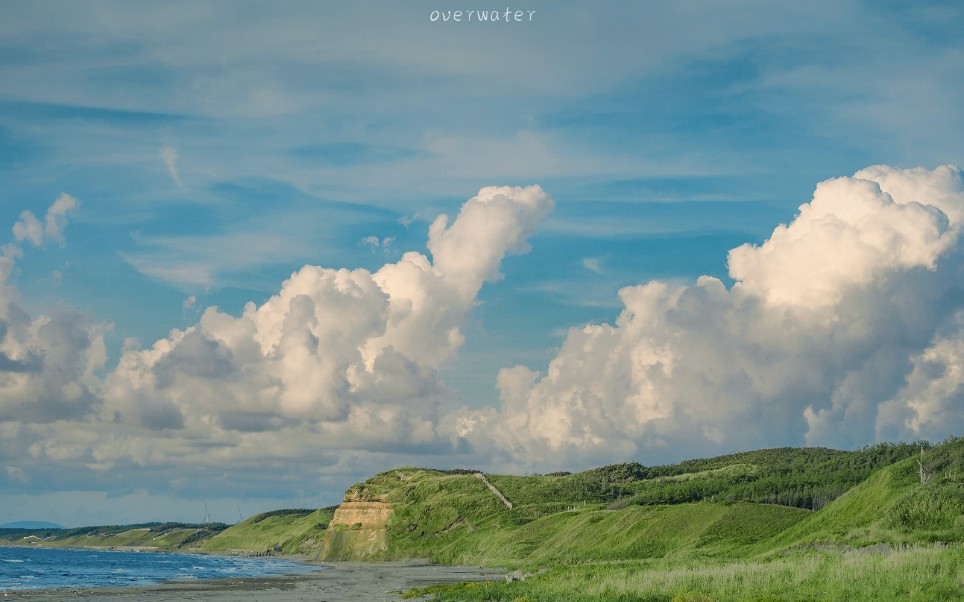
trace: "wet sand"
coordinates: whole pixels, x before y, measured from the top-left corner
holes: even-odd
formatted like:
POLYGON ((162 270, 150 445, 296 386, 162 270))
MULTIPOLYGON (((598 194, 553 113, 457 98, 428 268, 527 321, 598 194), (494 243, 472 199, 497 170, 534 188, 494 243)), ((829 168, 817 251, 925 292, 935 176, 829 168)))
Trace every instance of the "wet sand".
POLYGON ((400 600, 400 593, 415 587, 463 581, 491 581, 504 579, 502 571, 474 567, 455 567, 400 563, 326 563, 321 570, 315 572, 264 578, 222 579, 171 582, 161 585, 118 588, 99 588, 4 592, 0 597, 0 602, 19 600, 53 602, 82 601, 111 602, 172 602, 186 600, 203 600, 252 602, 256 601, 289 602, 299 601, 326 602, 394 602, 400 600))

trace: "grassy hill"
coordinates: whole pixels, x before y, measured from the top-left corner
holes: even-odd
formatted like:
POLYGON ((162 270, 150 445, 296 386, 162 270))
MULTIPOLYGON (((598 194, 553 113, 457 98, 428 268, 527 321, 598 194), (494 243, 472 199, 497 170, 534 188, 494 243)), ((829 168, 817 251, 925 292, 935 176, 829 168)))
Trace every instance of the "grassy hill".
POLYGON ((881 444, 856 451, 841 451, 822 448, 784 448, 761 450, 706 459, 691 460, 672 465, 648 467, 635 463, 611 465, 576 474, 553 477, 528 477, 494 476, 490 479, 510 498, 524 504, 547 499, 570 503, 611 503, 648 505, 708 501, 729 503, 740 501, 775 504, 816 510, 820 508, 867 478, 876 470, 917 453, 922 444, 881 444))
POLYGON ((190 548, 228 527, 221 523, 194 524, 176 523, 145 523, 141 524, 114 526, 99 526, 68 529, 0 529, 0 545, 41 545, 45 547, 71 547, 97 549, 118 549, 133 548, 147 550, 170 550, 190 548))
POLYGON ((266 555, 278 554, 316 556, 320 550, 322 537, 334 511, 334 507, 315 510, 308 509, 278 510, 257 515, 233 526, 217 523, 195 524, 173 523, 151 523, 117 526, 102 526, 67 529, 33 529, 11 528, 0 529, 0 545, 38 545, 46 547, 69 547, 99 549, 129 549, 198 552, 221 554, 266 555))
POLYGON ((390 501, 396 511, 389 525, 386 559, 425 557, 444 563, 481 563, 527 566, 550 563, 649 558, 698 554, 706 557, 756 554, 819 542, 863 546, 881 542, 901 544, 964 540, 961 520, 962 439, 955 439, 936 447, 921 445, 880 445, 853 452, 819 449, 773 449, 656 467, 625 463, 579 473, 541 476, 487 476, 515 506, 509 511, 476 477, 461 472, 405 468, 382 473, 351 490, 353 498, 390 501), (920 484, 918 455, 925 446, 923 461, 931 480, 925 485, 920 484))
POLYGON ((468 474, 409 468, 385 472, 352 489, 354 498, 390 501, 396 509, 389 526, 385 560, 424 556, 437 562, 498 565, 534 573, 530 579, 518 583, 456 586, 430 589, 439 600, 771 600, 961 600, 964 592, 964 439, 951 439, 940 445, 881 445, 853 452, 819 449, 764 450, 658 467, 622 463, 580 473, 539 476, 487 476, 514 505, 508 510, 479 480, 468 474))
POLYGON ((933 446, 923 443, 874 446, 849 452, 817 448, 761 450, 650 468, 637 463, 611 465, 579 473, 520 476, 485 475, 511 503, 511 509, 472 471, 401 468, 381 473, 349 489, 338 515, 335 508, 273 511, 256 516, 233 526, 158 524, 64 530, 0 530, 0 543, 195 550, 216 553, 327 555, 327 559, 429 559, 438 563, 501 566, 531 574, 528 579, 511 583, 448 586, 426 590, 440 600, 600 600, 676 602, 842 600, 963 600, 964 594, 964 437, 933 446))
POLYGON ((318 555, 323 535, 334 512, 334 507, 315 510, 283 510, 259 514, 216 534, 200 543, 200 550, 211 553, 261 554, 318 555))
POLYGON ((849 490, 821 511, 812 515, 774 540, 774 546, 803 544, 817 542, 830 542, 855 546, 866 546, 878 543, 902 545, 935 542, 964 542, 964 439, 958 438, 928 450, 921 457, 913 456, 877 471, 864 481, 849 490), (921 474, 923 469, 927 483, 922 483, 921 474))

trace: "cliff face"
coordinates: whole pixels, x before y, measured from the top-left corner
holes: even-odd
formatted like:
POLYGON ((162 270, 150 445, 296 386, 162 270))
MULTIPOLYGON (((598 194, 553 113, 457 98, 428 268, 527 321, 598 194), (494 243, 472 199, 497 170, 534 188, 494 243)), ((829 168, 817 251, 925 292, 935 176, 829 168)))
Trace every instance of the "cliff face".
POLYGON ((350 528, 358 525, 362 528, 385 528, 393 512, 391 504, 379 501, 344 501, 336 510, 330 525, 342 525, 350 528))
POLYGON ((387 526, 394 511, 391 504, 381 501, 345 501, 337 509, 325 533, 323 544, 319 559, 331 561, 370 560, 381 557, 387 550, 387 526))

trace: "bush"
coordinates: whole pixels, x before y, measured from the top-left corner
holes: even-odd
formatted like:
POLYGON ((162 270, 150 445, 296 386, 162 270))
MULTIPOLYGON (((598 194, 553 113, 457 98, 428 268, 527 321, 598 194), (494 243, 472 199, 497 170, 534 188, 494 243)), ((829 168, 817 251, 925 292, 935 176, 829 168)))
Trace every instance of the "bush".
POLYGON ((964 487, 955 483, 940 483, 921 486, 902 496, 886 513, 884 524, 892 528, 905 531, 924 530, 928 531, 949 530, 963 525, 956 524, 964 514, 964 487))

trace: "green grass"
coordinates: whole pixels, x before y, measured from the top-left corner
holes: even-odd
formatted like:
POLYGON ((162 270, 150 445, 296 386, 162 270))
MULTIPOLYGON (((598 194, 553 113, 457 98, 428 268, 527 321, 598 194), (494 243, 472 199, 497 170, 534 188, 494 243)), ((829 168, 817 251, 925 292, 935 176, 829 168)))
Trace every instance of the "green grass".
POLYGON ((433 534, 424 532, 402 521, 392 523, 389 538, 392 558, 424 557, 443 564, 480 564, 535 568, 591 562, 692 555, 719 556, 736 554, 802 520, 809 512, 800 509, 746 504, 727 505, 703 502, 694 504, 646 507, 634 506, 618 511, 610 511, 597 507, 586 507, 569 511, 540 512, 545 508, 524 507, 495 513, 484 519, 465 523, 455 529, 433 534))
MULTIPOLYGON (((952 439, 939 446, 878 446, 857 452, 825 450, 766 450, 654 469, 636 465, 617 465, 571 475, 514 477, 488 476, 517 505, 510 512, 470 478, 421 472, 409 481, 397 477, 392 491, 382 491, 398 508, 389 530, 390 558, 426 557, 440 563, 477 564, 546 571, 522 583, 445 586, 431 589, 439 600, 599 600, 603 601, 762 600, 959 600, 964 583, 960 547, 964 540, 964 439, 952 439), (844 489, 825 498, 816 511, 793 507, 816 491, 829 492, 844 489), (785 500, 784 505, 759 503, 760 499, 785 500), (640 497, 661 494, 664 504, 640 497), (923 464, 927 482, 921 483, 919 464, 923 464), (696 496, 668 494, 682 491, 697 492, 696 496), (737 501, 746 495, 757 502, 737 501)), ((383 475, 365 487, 387 487, 391 478, 383 475)))
POLYGON ((323 535, 334 513, 334 508, 325 508, 317 510, 290 510, 270 512, 254 516, 217 534, 201 543, 200 549, 206 552, 239 553, 248 554, 283 554, 316 555, 321 548, 323 535))
POLYGON ((220 523, 194 524, 173 523, 147 523, 141 524, 118 526, 99 526, 68 529, 22 530, 0 530, 0 542, 10 545, 41 545, 48 547, 114 548, 131 547, 162 550, 173 550, 189 547, 226 529, 227 525, 220 523), (25 537, 38 538, 31 544, 25 537))
POLYGON ((964 583, 964 549, 958 547, 923 547, 895 551, 888 554, 848 552, 813 552, 768 560, 741 560, 733 562, 706 562, 656 561, 619 564, 587 564, 555 568, 521 582, 439 586, 412 591, 409 596, 431 593, 436 601, 510 601, 545 602, 563 600, 574 602, 846 602, 856 601, 877 602, 948 602, 960 600, 964 583))
POLYGON ((964 542, 964 472, 961 468, 964 461, 964 438, 957 438, 927 451, 922 460, 931 479, 925 484, 920 482, 918 457, 911 457, 879 470, 863 482, 852 488, 829 505, 778 536, 772 543, 773 548, 799 546, 814 542, 829 542, 854 546, 864 546, 882 542, 898 545, 918 544, 930 542, 964 542))
POLYGON ((810 509, 819 509, 871 475, 874 471, 915 454, 922 444, 880 444, 852 452, 818 448, 780 448, 747 452, 706 459, 689 460, 678 464, 648 467, 637 463, 616 464, 566 476, 488 476, 514 503, 525 505, 551 500, 572 505, 602 503, 623 507, 630 504, 647 505, 674 504, 702 501, 730 503, 741 501, 782 505, 810 509))
POLYGON ((165 523, 151 523, 121 526, 101 526, 70 529, 52 529, 38 530, 8 529, 0 530, 0 543, 11 545, 42 545, 46 547, 109 548, 131 547, 169 551, 199 551, 211 553, 316 555, 321 547, 323 533, 333 514, 334 508, 315 509, 281 510, 257 515, 231 527, 221 523, 199 524, 165 523), (23 538, 31 536, 38 538, 32 542, 23 538))

